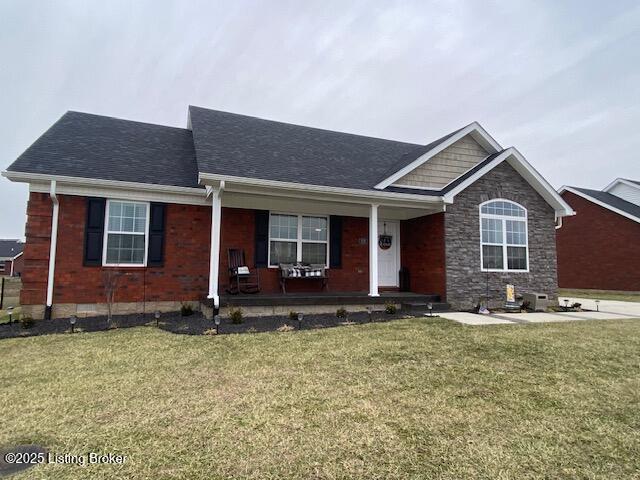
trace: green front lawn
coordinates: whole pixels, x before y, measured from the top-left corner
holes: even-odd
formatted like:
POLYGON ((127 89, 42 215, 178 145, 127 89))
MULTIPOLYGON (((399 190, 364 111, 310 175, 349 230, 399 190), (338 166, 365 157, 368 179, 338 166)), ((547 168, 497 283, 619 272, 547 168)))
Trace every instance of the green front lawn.
POLYGON ((640 292, 625 292, 601 290, 573 289, 559 289, 559 296, 586 298, 604 300, 628 301, 633 302, 640 302, 640 292))
POLYGON ((58 454, 97 452, 123 454, 129 458, 123 466, 39 466, 14 478, 181 478, 185 479, 236 478, 503 478, 636 478, 640 469, 640 320, 467 327, 442 319, 410 319, 383 323, 299 332, 213 336, 181 336, 147 327, 89 334, 57 335, 0 341, 0 404, 2 408, 0 447, 21 443, 39 443, 58 454))

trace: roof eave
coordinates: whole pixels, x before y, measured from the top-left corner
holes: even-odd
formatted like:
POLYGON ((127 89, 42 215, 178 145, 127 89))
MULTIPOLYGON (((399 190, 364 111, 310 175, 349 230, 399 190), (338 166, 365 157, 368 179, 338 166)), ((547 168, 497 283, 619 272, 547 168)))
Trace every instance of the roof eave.
POLYGON ((591 196, 572 187, 568 186, 562 186, 559 190, 559 194, 561 195, 566 192, 570 192, 606 209, 611 211, 636 222, 640 223, 640 217, 638 217, 599 200, 591 196))

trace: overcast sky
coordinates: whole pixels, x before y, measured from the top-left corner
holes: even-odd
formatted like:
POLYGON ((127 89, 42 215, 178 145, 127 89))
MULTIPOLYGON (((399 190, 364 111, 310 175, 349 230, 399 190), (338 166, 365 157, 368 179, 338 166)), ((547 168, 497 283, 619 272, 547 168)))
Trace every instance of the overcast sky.
MULTIPOLYGON (((184 127, 189 104, 324 128, 425 144, 476 119, 504 146, 516 146, 555 187, 567 184, 600 189, 617 176, 640 179, 640 3, 620 1, 418 1, 414 2, 336 1, 197 2, 193 1, 4 1, 0 2, 0 170, 5 168, 68 109, 184 127)), ((23 238, 27 185, 0 179, 0 238, 23 238)))

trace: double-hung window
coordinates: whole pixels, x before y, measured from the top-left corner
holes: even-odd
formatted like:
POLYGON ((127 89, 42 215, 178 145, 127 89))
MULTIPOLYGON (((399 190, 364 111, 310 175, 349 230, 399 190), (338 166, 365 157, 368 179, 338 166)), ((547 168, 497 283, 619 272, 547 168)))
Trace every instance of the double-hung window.
POLYGON ((313 264, 322 264, 327 265, 328 257, 328 218, 324 216, 281 214, 271 213, 270 217, 269 236, 269 266, 277 266, 281 263, 294 263, 299 262, 313 264))
POLYGON ((149 217, 149 204, 144 202, 135 202, 115 200, 108 200, 106 208, 104 249, 103 256, 103 266, 146 266, 147 244, 149 217))
POLYGON ((491 200, 480 205, 481 251, 481 263, 483 271, 528 271, 528 247, 527 224, 527 212, 525 208, 514 202, 506 200, 491 200))

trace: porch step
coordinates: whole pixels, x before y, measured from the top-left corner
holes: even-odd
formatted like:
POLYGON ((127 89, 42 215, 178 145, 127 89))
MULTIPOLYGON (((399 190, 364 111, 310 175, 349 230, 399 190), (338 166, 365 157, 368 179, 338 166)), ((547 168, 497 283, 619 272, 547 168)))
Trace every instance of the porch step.
MULTIPOLYGON (((428 313, 427 302, 417 301, 408 301, 406 302, 402 302, 401 307, 402 312, 420 313, 428 313)), ((435 301, 437 302, 431 302, 433 307, 432 312, 444 312, 450 310, 450 304, 443 302, 435 301)))

